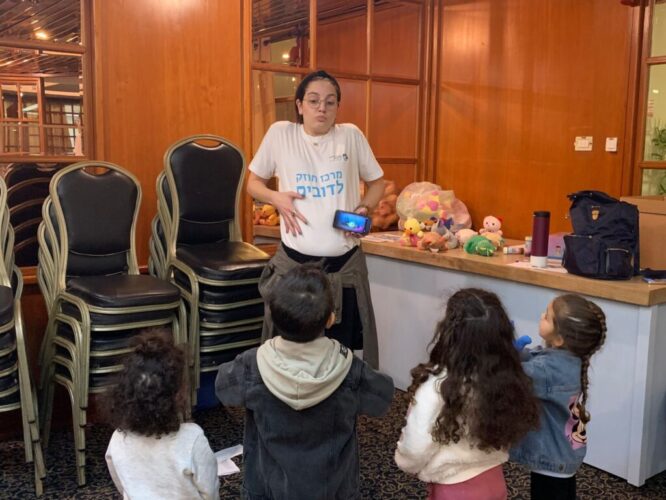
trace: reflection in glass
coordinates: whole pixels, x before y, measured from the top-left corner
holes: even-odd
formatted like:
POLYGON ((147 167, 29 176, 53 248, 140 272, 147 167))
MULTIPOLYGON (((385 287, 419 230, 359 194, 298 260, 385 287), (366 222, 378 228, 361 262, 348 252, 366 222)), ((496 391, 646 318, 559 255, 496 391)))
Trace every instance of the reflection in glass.
POLYGON ((307 67, 309 63, 309 0, 253 0, 252 7, 252 34, 253 52, 252 61, 256 63, 267 63, 301 67, 307 67))
POLYGON ((298 75, 254 70, 252 74, 253 86, 253 143, 255 151, 264 135, 272 123, 283 120, 295 121, 294 98, 296 89, 302 78, 298 75))
POLYGON ((30 40, 51 41, 61 43, 79 44, 81 40, 81 7, 80 0, 37 0, 25 1, 11 0, 2 2, 2 16, 0 16, 0 38, 9 38, 17 40, 30 40))
POLYGON ((655 2, 652 17, 652 27, 651 56, 653 57, 666 55, 666 0, 655 0, 655 2))
POLYGON ((666 169, 644 169, 642 172, 642 180, 641 195, 666 195, 666 169))
POLYGON ((649 81, 647 91, 647 104, 644 153, 643 157, 645 161, 666 161, 666 64, 660 65, 653 65, 649 67, 649 81))
MULTIPOLYGON (((19 81, 12 81, 0 75, 0 88, 2 92, 2 111, 0 115, 0 154, 19 155, 83 156, 83 95, 80 71, 80 58, 77 58, 79 74, 71 75, 67 74, 43 77, 23 78, 19 81), (43 99, 39 99, 39 88, 43 88, 43 99)), ((57 65, 59 61, 58 56, 48 56, 53 58, 52 64, 57 65)))

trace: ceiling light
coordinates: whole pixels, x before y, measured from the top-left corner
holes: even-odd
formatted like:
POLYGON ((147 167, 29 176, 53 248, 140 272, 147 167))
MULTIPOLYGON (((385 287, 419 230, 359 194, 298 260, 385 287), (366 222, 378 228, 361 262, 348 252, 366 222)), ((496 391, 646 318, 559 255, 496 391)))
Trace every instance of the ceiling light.
POLYGON ((43 40, 47 40, 51 37, 45 31, 41 30, 35 32, 35 37, 38 39, 43 40))
POLYGON ((659 94, 659 89, 653 89, 652 92, 654 94, 659 94))
POLYGON ((282 54, 282 59, 285 60, 289 60, 289 53, 286 52, 282 54))

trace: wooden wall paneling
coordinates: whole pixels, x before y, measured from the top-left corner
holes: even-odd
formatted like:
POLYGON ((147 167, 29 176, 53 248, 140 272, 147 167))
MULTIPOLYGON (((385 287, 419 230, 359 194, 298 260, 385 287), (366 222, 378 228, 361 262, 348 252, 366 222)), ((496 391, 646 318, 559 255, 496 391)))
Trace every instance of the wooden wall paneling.
POLYGON ((398 192, 400 191, 409 184, 418 180, 422 180, 417 177, 416 163, 391 163, 379 160, 380 164, 384 172, 384 178, 389 181, 395 181, 398 192))
POLYGON ((421 42, 421 17, 423 13, 423 5, 414 4, 396 3, 387 4, 374 9, 374 34, 372 42, 372 52, 371 70, 373 74, 387 75, 418 79, 420 74, 419 57, 421 42))
POLYGON ((162 2, 155 0, 119 0, 113 2, 94 0, 95 95, 96 103, 95 121, 97 158, 117 163, 133 172, 140 180, 144 194, 137 231, 137 247, 140 265, 147 263, 150 222, 156 211, 155 179, 161 169, 164 152, 176 140, 191 134, 210 133, 223 136, 245 150, 242 103, 243 87, 241 21, 241 2, 221 2, 214 0, 202 0, 195 2, 162 2))
POLYGON ((321 68, 333 72, 364 73, 367 65, 366 34, 367 14, 363 12, 347 15, 343 17, 319 22, 317 31, 318 31, 317 59, 321 68))
POLYGON ((336 123, 352 123, 356 125, 365 133, 366 129, 366 82, 362 80, 358 80, 339 78, 338 81, 341 88, 342 97, 338 114, 336 118, 336 123))
POLYGON ((417 150, 417 135, 418 101, 419 89, 418 85, 411 85, 376 82, 372 81, 370 111, 369 117, 370 121, 369 141, 375 155, 381 157, 416 158, 417 150))
POLYGON ((627 74, 630 58, 631 10, 621 4, 594 0, 585 3, 551 0, 536 2, 499 0, 495 2, 442 0, 436 182, 452 190, 468 205, 476 226, 488 214, 502 215, 505 220, 505 235, 520 238, 531 232, 532 212, 537 209, 552 210, 551 227, 553 231, 569 230, 570 226, 565 217, 569 204, 567 193, 582 189, 598 189, 617 196, 621 192, 623 143, 617 153, 604 152, 605 137, 623 137, 625 108, 627 99, 627 74), (592 152, 573 152, 573 142, 576 135, 594 136, 594 147, 592 152))

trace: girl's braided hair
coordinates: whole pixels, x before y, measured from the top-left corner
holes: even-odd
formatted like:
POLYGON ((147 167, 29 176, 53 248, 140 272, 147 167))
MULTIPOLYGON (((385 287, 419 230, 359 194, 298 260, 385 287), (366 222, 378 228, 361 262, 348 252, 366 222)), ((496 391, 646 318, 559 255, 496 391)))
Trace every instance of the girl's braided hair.
POLYGON ((560 335, 564 342, 563 347, 577 356, 581 359, 581 397, 577 404, 580 420, 585 424, 590 420, 590 416, 586 409, 588 384, 589 386, 588 372, 591 356, 600 349, 605 340, 607 331, 605 314, 595 303, 575 294, 564 294, 553 300, 553 321, 556 333, 560 335))

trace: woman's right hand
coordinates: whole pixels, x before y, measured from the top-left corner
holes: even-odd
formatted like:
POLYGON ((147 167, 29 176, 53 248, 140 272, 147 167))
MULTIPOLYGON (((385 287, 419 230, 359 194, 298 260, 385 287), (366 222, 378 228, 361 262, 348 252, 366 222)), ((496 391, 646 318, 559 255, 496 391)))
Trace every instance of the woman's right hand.
POLYGON ((299 220, 308 225, 307 219, 294 207, 294 199, 303 199, 305 196, 293 191, 287 191, 285 192, 274 192, 272 196, 271 204, 279 211, 281 218, 283 224, 284 222, 287 233, 302 234, 299 220))

